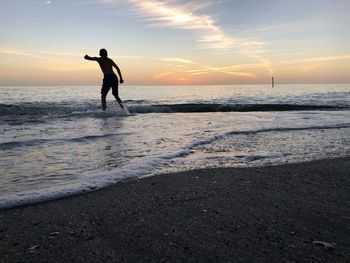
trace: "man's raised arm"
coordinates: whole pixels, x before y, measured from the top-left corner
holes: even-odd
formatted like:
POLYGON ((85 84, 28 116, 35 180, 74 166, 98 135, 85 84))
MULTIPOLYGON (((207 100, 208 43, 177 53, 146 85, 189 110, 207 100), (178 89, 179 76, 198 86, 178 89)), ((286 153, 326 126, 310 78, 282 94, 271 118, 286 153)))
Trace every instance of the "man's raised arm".
POLYGON ((97 59, 97 57, 91 57, 87 55, 86 56, 85 54, 84 59, 89 60, 91 60, 96 61, 97 59))

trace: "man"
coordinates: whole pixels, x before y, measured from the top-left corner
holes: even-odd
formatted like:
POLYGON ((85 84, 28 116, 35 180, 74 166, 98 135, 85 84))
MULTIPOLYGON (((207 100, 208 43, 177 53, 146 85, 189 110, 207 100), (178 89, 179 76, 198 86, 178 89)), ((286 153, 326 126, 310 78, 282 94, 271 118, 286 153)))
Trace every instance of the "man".
POLYGON ((114 67, 117 71, 120 78, 120 83, 121 85, 124 81, 122 77, 120 69, 112 59, 108 58, 108 54, 106 49, 101 49, 99 53, 101 57, 91 57, 87 55, 86 54, 84 58, 87 60, 97 61, 99 64, 104 76, 103 82, 101 90, 101 96, 102 110, 105 111, 106 109, 106 97, 111 87, 112 89, 112 93, 116 99, 122 109, 124 107, 122 100, 119 98, 118 91, 118 78, 116 74, 114 73, 113 68, 114 67))

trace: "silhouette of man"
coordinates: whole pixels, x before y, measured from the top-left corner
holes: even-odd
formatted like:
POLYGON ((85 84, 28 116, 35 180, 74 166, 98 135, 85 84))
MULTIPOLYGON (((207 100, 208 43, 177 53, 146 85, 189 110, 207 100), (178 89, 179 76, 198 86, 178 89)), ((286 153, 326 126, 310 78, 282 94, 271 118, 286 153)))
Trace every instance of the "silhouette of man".
POLYGON ((108 54, 106 49, 101 49, 99 53, 101 57, 91 57, 87 55, 83 56, 87 60, 97 61, 99 64, 102 71, 104 75, 103 82, 101 90, 101 96, 102 110, 105 111, 106 109, 106 97, 111 87, 112 89, 112 93, 122 109, 124 107, 122 100, 119 98, 118 91, 118 78, 116 74, 114 73, 113 68, 114 67, 117 71, 120 78, 120 84, 124 83, 119 67, 117 65, 112 59, 108 58, 108 54))

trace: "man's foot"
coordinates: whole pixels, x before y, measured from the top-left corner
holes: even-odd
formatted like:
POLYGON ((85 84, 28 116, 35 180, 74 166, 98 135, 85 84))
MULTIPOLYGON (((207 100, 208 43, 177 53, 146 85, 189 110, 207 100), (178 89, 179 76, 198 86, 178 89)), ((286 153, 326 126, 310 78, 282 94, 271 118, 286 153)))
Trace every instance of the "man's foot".
POLYGON ((119 103, 120 106, 123 110, 124 108, 124 107, 123 103, 119 103))

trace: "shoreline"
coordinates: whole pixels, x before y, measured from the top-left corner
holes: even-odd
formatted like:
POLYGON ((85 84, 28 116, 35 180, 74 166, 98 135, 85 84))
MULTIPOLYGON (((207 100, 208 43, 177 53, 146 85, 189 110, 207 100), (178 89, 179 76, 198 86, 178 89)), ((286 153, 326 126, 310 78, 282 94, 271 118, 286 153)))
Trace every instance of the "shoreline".
POLYGON ((274 166, 246 168, 221 168, 191 171, 155 176, 118 184, 90 193, 42 203, 0 211, 0 262, 161 262, 294 262, 349 262, 350 254, 350 178, 348 174, 350 170, 350 157, 274 166))

